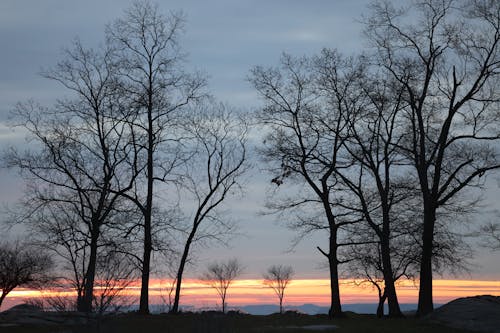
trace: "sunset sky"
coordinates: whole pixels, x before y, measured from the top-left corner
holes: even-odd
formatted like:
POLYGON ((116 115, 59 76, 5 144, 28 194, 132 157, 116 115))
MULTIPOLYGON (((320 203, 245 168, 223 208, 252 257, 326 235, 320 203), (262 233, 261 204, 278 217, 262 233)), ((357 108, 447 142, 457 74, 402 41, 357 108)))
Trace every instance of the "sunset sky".
MULTIPOLYGON (((500 295, 500 281, 452 280, 434 280, 434 303, 443 304, 456 298, 483 294, 500 295)), ((285 304, 290 306, 306 304, 314 304, 322 306, 329 306, 329 279, 296 279, 291 282, 285 293, 285 304)), ((230 306, 235 307, 246 305, 276 304, 277 299, 272 290, 264 285, 261 279, 247 279, 245 280, 236 280, 228 290, 227 302, 230 306)), ((201 281, 189 279, 184 282, 181 301, 182 306, 193 306, 199 308, 213 308, 220 305, 220 300, 215 290, 201 281)), ((342 303, 346 304, 365 303, 378 303, 377 291, 369 285, 359 285, 351 280, 344 280, 340 281, 342 303)), ((70 297, 74 294, 70 291, 38 291, 21 288, 13 291, 2 306, 4 309, 29 299, 65 295, 70 297)), ((398 298, 401 303, 417 303, 418 289, 414 282, 406 280, 398 284, 398 298)), ((150 288, 150 304, 163 304, 162 296, 166 298, 170 281, 153 279, 150 288)), ((140 284, 128 288, 123 294, 135 297, 139 296, 140 284)))
MULTIPOLYGON (((314 54, 324 47, 337 48, 346 55, 360 50, 367 45, 361 36, 361 16, 369 0, 272 0, 217 0, 213 1, 171 0, 158 2, 164 12, 182 10, 187 18, 186 31, 181 43, 188 56, 188 68, 198 69, 208 73, 210 91, 219 99, 249 112, 259 108, 260 102, 246 78, 254 65, 270 66, 277 63, 282 51, 295 55, 314 54)), ((86 1, 50 0, 1 0, 0 5, 0 150, 12 145, 25 146, 21 132, 7 128, 8 113, 17 102, 32 98, 43 104, 49 105, 66 93, 56 83, 45 80, 38 75, 41 69, 53 66, 61 57, 61 48, 68 46, 77 35, 85 46, 96 47, 103 42, 105 25, 121 15, 131 2, 123 0, 90 0, 86 1)), ((266 198, 275 190, 269 182, 273 178, 258 166, 258 159, 254 156, 256 166, 249 177, 244 199, 233 199, 227 206, 228 212, 239 224, 239 235, 229 242, 229 247, 217 246, 196 251, 196 265, 190 266, 185 274, 194 280, 209 261, 237 257, 246 268, 230 292, 229 304, 275 303, 275 297, 270 290, 263 287, 260 279, 267 267, 273 264, 291 265, 296 273, 296 279, 290 287, 285 301, 290 304, 327 304, 329 295, 325 263, 315 246, 326 244, 326 235, 311 235, 290 252, 290 243, 295 234, 274 216, 262 215, 266 198)), ((446 273, 435 284, 435 302, 441 303, 456 297, 480 294, 500 294, 500 254, 488 251, 474 245, 476 252, 471 261, 471 271, 453 276, 446 273)), ((13 172, 0 169, 0 207, 14 204, 23 192, 22 180, 13 172)), ((184 286, 183 304, 212 305, 218 300, 215 292, 191 279, 184 286)), ((361 288, 346 283, 342 285, 343 301, 350 303, 376 303, 376 292, 369 287, 361 288)), ((482 221, 489 219, 491 210, 498 209, 499 183, 495 177, 488 180, 483 213, 472 218, 482 221)), ((399 287, 400 300, 404 303, 416 303, 417 288, 409 281, 399 287)), ((11 302, 34 295, 22 290, 16 290, 7 301, 11 302)), ((159 284, 153 283, 153 296, 158 294, 159 284)), ((16 237, 15 232, 11 232, 9 237, 16 237)))

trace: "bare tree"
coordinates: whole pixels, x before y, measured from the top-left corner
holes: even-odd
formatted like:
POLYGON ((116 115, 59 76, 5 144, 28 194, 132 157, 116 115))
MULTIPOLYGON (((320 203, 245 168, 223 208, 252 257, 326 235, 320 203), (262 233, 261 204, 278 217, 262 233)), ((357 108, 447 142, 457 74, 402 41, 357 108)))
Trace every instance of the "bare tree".
POLYGON ((216 262, 208 265, 206 272, 201 276, 201 280, 206 281, 210 286, 216 290, 221 299, 222 312, 225 313, 226 309, 226 303, 227 291, 230 286, 236 277, 242 273, 243 268, 239 262, 235 259, 232 259, 224 263, 223 262, 219 263, 216 262))
POLYGON ((283 312, 283 302, 285 290, 288 285, 293 278, 294 272, 291 266, 278 265, 274 265, 269 267, 267 271, 264 275, 264 284, 269 287, 275 292, 279 299, 280 314, 284 313, 283 312))
MULTIPOLYGON (((271 181, 285 191, 287 179, 291 185, 300 186, 295 197, 286 192, 287 196, 281 200, 275 197, 268 205, 272 212, 282 213, 287 211, 296 214, 292 219, 291 227, 299 231, 300 237, 315 231, 327 232, 329 239, 328 250, 318 249, 328 260, 330 272, 331 290, 331 302, 330 317, 342 316, 340 297, 338 266, 346 261, 338 256, 339 247, 350 244, 350 241, 342 242, 343 228, 353 223, 359 222, 363 216, 344 207, 343 202, 350 201, 345 196, 345 188, 340 182, 337 176, 337 169, 348 167, 351 162, 347 157, 344 145, 347 139, 349 122, 355 107, 341 104, 348 99, 336 95, 330 88, 329 84, 338 84, 347 94, 354 92, 348 88, 359 73, 354 59, 343 59, 336 53, 317 60, 305 58, 294 58, 288 55, 282 57, 280 67, 266 69, 256 66, 252 71, 250 80, 263 99, 265 105, 258 114, 258 119, 266 130, 262 154, 277 176, 271 181), (336 82, 331 81, 331 75, 335 75, 336 82)), ((348 100, 355 101, 355 97, 348 100)))
MULTIPOLYGON (((42 307, 50 311, 63 312, 68 312, 77 311, 77 306, 75 298, 69 296, 63 291, 56 292, 52 291, 50 296, 44 296, 42 300, 42 307)), ((64 287, 60 288, 63 289, 64 287)))
POLYGON ((59 273, 60 279, 57 281, 54 289, 59 289, 64 290, 68 285, 76 291, 76 300, 63 296, 57 295, 47 300, 48 305, 57 310, 77 310, 83 299, 88 262, 89 246, 86 224, 81 219, 79 214, 64 204, 53 203, 46 205, 43 210, 39 209, 30 214, 24 222, 30 226, 29 233, 34 242, 56 254, 61 264, 59 266, 59 273))
MULTIPOLYGON (((22 219, 35 223, 31 227, 38 230, 44 224, 51 235, 47 239, 71 236, 85 242, 89 252, 85 265, 78 303, 79 311, 90 312, 92 308, 93 289, 101 235, 108 224, 112 221, 110 217, 116 210, 122 194, 132 189, 134 175, 127 167, 131 147, 128 143, 128 126, 122 121, 131 117, 123 110, 124 90, 117 80, 116 71, 111 59, 112 50, 105 48, 102 52, 86 49, 77 40, 71 49, 64 51, 65 59, 52 69, 44 72, 42 76, 60 83, 72 93, 71 98, 61 100, 51 108, 45 108, 33 102, 19 103, 13 114, 15 124, 27 131, 29 140, 34 143, 34 149, 23 152, 13 149, 6 156, 8 165, 19 169, 24 177, 29 179, 24 206, 26 216, 22 219), (68 226, 63 226, 64 221, 56 221, 52 219, 58 209, 63 216, 67 210, 72 217, 66 220, 68 226), (37 215, 40 220, 32 219, 29 215, 37 215), (51 219, 55 224, 45 223, 51 219), (61 232, 57 236, 51 232, 61 232), (67 232, 72 229, 73 235, 67 232)), ((66 237, 62 242, 72 242, 66 237)))
MULTIPOLYGON (((384 305, 388 298, 386 276, 384 270, 384 266, 381 243, 377 236, 369 226, 362 228, 357 228, 356 233, 363 233, 363 237, 366 237, 366 244, 351 246, 346 249, 351 260, 346 268, 346 277, 353 279, 355 284, 360 285, 364 285, 368 284, 376 289, 378 296, 378 304, 376 313, 379 318, 384 316, 384 305)), ((400 278, 404 277, 412 280, 418 271, 418 256, 419 244, 412 240, 411 233, 416 231, 409 224, 401 223, 400 227, 407 229, 401 234, 397 227, 392 226, 391 246, 390 251, 392 277, 388 280, 395 286, 400 278)))
POLYGON ((223 240, 224 236, 231 232, 233 225, 225 218, 219 209, 227 198, 238 194, 241 190, 239 181, 246 169, 246 139, 248 128, 246 122, 239 118, 223 104, 205 105, 194 111, 187 117, 186 129, 192 137, 192 156, 188 164, 188 171, 183 178, 184 188, 194 197, 195 207, 192 220, 184 246, 177 271, 175 295, 171 312, 178 312, 181 287, 185 266, 189 259, 191 246, 196 242, 214 240, 223 240))
MULTIPOLYGON (((365 59, 361 60, 362 73, 351 86, 359 94, 347 94, 333 85, 331 89, 340 97, 348 98, 355 97, 357 101, 348 100, 345 104, 358 105, 358 109, 350 119, 349 128, 349 139, 346 147, 354 162, 351 168, 338 172, 339 176, 357 199, 352 205, 352 210, 359 210, 375 237, 354 230, 354 234, 371 243, 379 244, 379 250, 374 252, 380 254, 380 260, 372 261, 372 253, 357 263, 364 267, 371 262, 380 263, 384 282, 383 297, 388 300, 389 317, 398 317, 402 316, 397 297, 394 278, 402 275, 393 271, 392 255, 396 253, 391 243, 395 235, 405 235, 403 224, 411 225, 411 220, 403 219, 403 212, 413 208, 418 193, 412 176, 404 165, 409 163, 396 147, 406 134, 401 115, 405 103, 402 98, 402 88, 392 81, 371 72, 365 59)), ((399 237, 399 245, 404 245, 400 239, 412 239, 399 237)), ((409 247, 402 246, 401 252, 409 247)), ((335 83, 335 76, 331 80, 335 83)), ((369 245, 362 248, 368 249, 369 245)))
POLYGON ((52 280, 51 271, 54 265, 53 261, 44 251, 28 244, 14 243, 2 243, 0 246, 0 307, 8 294, 17 287, 25 286, 26 287, 44 287, 52 280))
MULTIPOLYGON (((171 278, 171 279, 166 282, 165 281, 165 286, 164 288, 160 288, 160 297, 162 302, 161 304, 161 308, 160 312, 167 312, 167 313, 171 311, 174 303, 176 286, 177 286, 177 283, 175 278, 171 278)), ((174 274, 172 275, 175 275, 175 271, 174 274)))
MULTIPOLYGON (((378 302, 376 313, 377 317, 380 318, 384 316, 384 305, 387 299, 387 295, 384 285, 384 278, 382 272, 383 271, 381 258, 380 247, 375 244, 366 244, 364 245, 351 247, 350 250, 352 251, 351 256, 355 259, 350 262, 348 276, 354 277, 353 282, 356 286, 360 286, 368 284, 375 288, 377 290, 378 302)), ((392 282, 396 283, 397 279, 395 277, 392 282)))
MULTIPOLYGON (((115 252, 111 247, 101 248, 96 270, 96 276, 94 288, 92 308, 93 312, 101 315, 105 313, 118 312, 124 308, 133 304, 133 298, 125 293, 126 289, 136 280, 137 270, 130 257, 120 252, 115 252)), ((43 308, 52 311, 64 312, 73 311, 78 311, 77 307, 78 299, 68 292, 68 282, 73 286, 78 282, 81 286, 83 282, 74 280, 74 277, 68 277, 64 269, 58 272, 58 277, 51 285, 51 290, 45 290, 47 293, 39 300, 38 304, 43 308)), ((81 293, 81 289, 76 290, 81 293)), ((79 264, 77 261, 75 266, 79 264)))
MULTIPOLYGON (((399 144, 399 148, 410 160, 418 177, 422 201, 423 221, 418 310, 418 315, 424 315, 433 311, 432 294, 434 239, 438 211, 446 209, 459 194, 472 187, 482 187, 484 180, 483 175, 500 167, 498 159, 498 128, 499 78, 500 2, 490 0, 458 1, 450 0, 440 1, 426 0, 413 2, 405 8, 396 8, 388 2, 373 3, 371 16, 367 20, 366 35, 375 47, 378 64, 404 89, 405 113, 408 134, 405 141, 399 144)), ((454 206, 463 208, 472 202, 468 202, 463 197, 454 206)))
POLYGON ((153 249, 153 221, 155 182, 167 182, 172 179, 172 171, 185 161, 180 146, 179 139, 176 135, 176 129, 179 113, 187 105, 201 97, 201 90, 205 84, 205 79, 198 75, 190 75, 184 71, 182 64, 184 56, 179 47, 179 36, 183 28, 184 20, 181 14, 162 15, 157 7, 148 1, 136 1, 125 13, 124 17, 115 21, 107 30, 107 42, 117 50, 115 59, 122 81, 126 84, 131 108, 137 115, 130 123, 133 132, 132 139, 137 155, 131 162, 131 168, 139 177, 132 193, 125 196, 134 203, 142 214, 141 223, 131 227, 135 229, 138 225, 143 231, 143 253, 140 261, 142 274, 141 281, 140 313, 149 313, 148 297, 151 256, 153 249))
MULTIPOLYGON (((44 248, 56 255, 59 263, 58 270, 58 277, 54 284, 54 289, 66 290, 69 286, 76 291, 76 300, 64 293, 53 297, 45 297, 48 307, 61 311, 79 310, 84 293, 87 277, 86 273, 90 258, 89 238, 85 224, 78 212, 74 212, 65 204, 57 205, 53 203, 49 206, 44 207, 43 211, 39 210, 31 214, 25 223, 31 226, 29 233, 32 241, 39 246, 44 248)), ((93 287, 91 311, 100 311, 104 309, 116 308, 117 300, 122 298, 120 294, 123 289, 135 279, 134 273, 137 269, 126 254, 133 252, 129 247, 129 242, 125 242, 113 227, 116 225, 120 226, 126 217, 114 213, 109 216, 104 228, 101 230, 97 247, 97 259, 93 287), (98 305, 96 299, 100 300, 98 305)))
POLYGON ((131 258, 119 252, 114 252, 112 248, 101 256, 97 268, 97 278, 96 289, 94 293, 93 303, 94 311, 99 314, 107 312, 118 312, 124 307, 131 305, 133 301, 124 292, 136 279, 136 270, 131 258))

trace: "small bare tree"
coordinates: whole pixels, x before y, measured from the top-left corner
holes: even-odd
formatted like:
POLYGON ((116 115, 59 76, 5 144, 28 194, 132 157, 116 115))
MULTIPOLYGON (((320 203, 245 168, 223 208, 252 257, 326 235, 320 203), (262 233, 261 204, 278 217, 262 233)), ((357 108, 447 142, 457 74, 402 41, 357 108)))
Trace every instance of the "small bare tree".
POLYGON ((222 312, 225 313, 226 307, 226 301, 227 291, 229 287, 236 277, 242 272, 243 268, 239 262, 235 259, 232 259, 225 263, 219 263, 215 262, 208 265, 206 272, 202 275, 201 280, 206 281, 210 286, 216 290, 221 299, 222 305, 222 312))
POLYGON ((294 272, 291 266, 278 265, 274 265, 269 267, 267 271, 264 275, 264 284, 274 290, 279 299, 280 313, 281 315, 283 312, 283 302, 285 290, 288 285, 292 279, 294 272))
POLYGON ((16 288, 22 286, 38 287, 46 285, 52 279, 49 273, 53 267, 53 262, 49 256, 42 251, 26 244, 16 243, 4 243, 0 245, 0 306, 7 295, 16 288))

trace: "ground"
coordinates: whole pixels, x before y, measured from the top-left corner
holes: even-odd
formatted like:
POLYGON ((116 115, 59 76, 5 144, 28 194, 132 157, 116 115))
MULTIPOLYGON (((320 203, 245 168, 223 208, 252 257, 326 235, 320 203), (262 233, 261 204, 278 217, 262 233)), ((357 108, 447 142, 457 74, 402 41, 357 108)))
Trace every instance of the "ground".
POLYGON ((143 316, 135 314, 128 314, 108 316, 98 319, 93 318, 88 326, 80 324, 69 326, 58 324, 49 325, 37 323, 18 326, 4 326, 8 323, 0 317, 0 332, 19 333, 32 333, 36 332, 47 333, 86 333, 90 332, 109 333, 129 333, 136 332, 153 333, 157 332, 166 333, 229 333, 233 332, 250 333, 268 332, 273 333, 296 332, 318 332, 320 328, 322 332, 350 333, 363 332, 382 332, 386 333, 397 332, 424 332, 428 333, 437 332, 443 333, 452 332, 471 332, 447 327, 427 321, 413 318, 397 319, 379 319, 372 315, 363 315, 348 313, 347 318, 330 320, 324 315, 308 315, 292 312, 281 315, 277 314, 265 316, 259 316, 236 313, 223 314, 215 312, 208 312, 204 313, 186 313, 175 315, 166 314, 143 316), (325 325, 335 325, 336 328, 325 329, 325 325))

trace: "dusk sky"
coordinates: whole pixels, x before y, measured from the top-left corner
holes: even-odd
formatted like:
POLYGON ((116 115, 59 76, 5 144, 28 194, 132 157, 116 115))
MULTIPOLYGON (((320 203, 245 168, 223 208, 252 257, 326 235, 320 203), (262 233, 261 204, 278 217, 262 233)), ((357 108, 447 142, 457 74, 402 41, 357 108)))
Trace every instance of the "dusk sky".
MULTIPOLYGON (((345 54, 361 51, 367 45, 362 36, 361 14, 367 11, 368 0, 315 0, 311 1, 289 0, 255 0, 249 1, 221 0, 206 1, 184 0, 159 1, 163 12, 182 10, 186 16, 187 24, 181 43, 188 56, 188 68, 201 70, 209 76, 209 90, 217 98, 250 113, 262 104, 246 78, 254 65, 271 66, 277 64, 282 51, 294 55, 311 55, 325 47, 338 49, 345 54)), ((18 131, 13 131, 6 126, 8 115, 16 103, 30 98, 49 106, 58 98, 63 97, 66 92, 60 85, 42 78, 38 74, 41 69, 53 66, 61 57, 61 49, 69 45, 76 36, 88 47, 98 47, 103 43, 105 25, 122 15, 131 2, 123 0, 86 1, 50 0, 1 0, 0 5, 0 146, 2 150, 11 145, 23 145, 23 135, 18 131)), ((273 264, 285 264, 293 266, 298 278, 328 278, 322 255, 316 249, 316 245, 326 245, 326 236, 318 234, 299 244, 293 252, 287 252, 294 234, 272 216, 262 216, 266 195, 276 189, 271 186, 272 175, 267 174, 255 159, 244 198, 232 200, 228 205, 229 213, 238 223, 240 236, 232 240, 229 247, 216 246, 198 252, 198 267, 188 267, 187 277, 196 277, 208 261, 237 257, 246 268, 242 278, 249 279, 260 278, 267 267, 273 264)), ((500 280, 500 254, 479 249, 472 261, 472 271, 459 276, 444 276, 448 278, 483 280, 500 280)), ((22 193, 22 182, 15 172, 0 170, 0 203, 13 205, 22 193)), ((499 181, 494 177, 490 177, 485 200, 485 212, 498 208, 499 181)), ((477 215, 476 219, 487 219, 477 215)))

